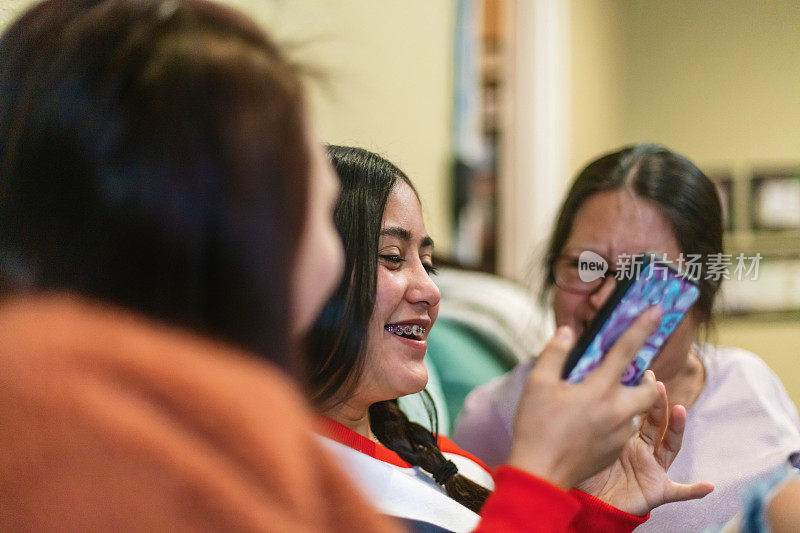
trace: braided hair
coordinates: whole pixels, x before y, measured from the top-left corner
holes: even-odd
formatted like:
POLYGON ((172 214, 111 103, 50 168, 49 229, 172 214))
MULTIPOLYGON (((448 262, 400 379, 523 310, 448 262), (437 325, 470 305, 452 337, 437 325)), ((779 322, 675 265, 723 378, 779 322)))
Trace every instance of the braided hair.
POLYGON ((422 425, 411 421, 399 407, 396 399, 374 403, 370 408, 370 425, 373 433, 380 442, 400 456, 404 461, 421 468, 432 475, 435 481, 444 487, 449 496, 478 514, 490 494, 489 490, 459 473, 457 468, 453 462, 445 458, 438 446, 435 435, 422 425))
MULTIPOLYGON (((334 221, 341 235, 345 251, 345 272, 349 272, 325 306, 307 338, 307 370, 309 394, 318 409, 324 411, 351 397, 363 374, 366 357, 366 331, 374 309, 377 280, 377 254, 380 229, 387 200, 398 179, 404 181, 417 194, 408 177, 392 163, 369 151, 354 147, 329 146, 326 151, 341 179, 342 188, 334 214, 334 221)), ((428 472, 449 496, 477 514, 490 494, 489 490, 459 473, 456 465, 441 453, 435 433, 421 425, 410 421, 400 409, 395 398, 373 404, 369 410, 371 430, 380 443, 396 453, 405 461, 428 472)))

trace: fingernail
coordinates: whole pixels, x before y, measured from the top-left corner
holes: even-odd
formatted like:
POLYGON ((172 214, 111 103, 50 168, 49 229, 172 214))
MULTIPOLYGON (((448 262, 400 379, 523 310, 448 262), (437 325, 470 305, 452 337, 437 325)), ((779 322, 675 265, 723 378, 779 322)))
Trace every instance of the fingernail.
POLYGON ((556 332, 556 338, 562 341, 566 342, 570 342, 572 339, 572 329, 567 326, 563 326, 558 328, 556 332))
POLYGON ((660 319, 662 313, 660 307, 656 305, 652 307, 647 311, 647 318, 650 320, 654 321, 660 319))

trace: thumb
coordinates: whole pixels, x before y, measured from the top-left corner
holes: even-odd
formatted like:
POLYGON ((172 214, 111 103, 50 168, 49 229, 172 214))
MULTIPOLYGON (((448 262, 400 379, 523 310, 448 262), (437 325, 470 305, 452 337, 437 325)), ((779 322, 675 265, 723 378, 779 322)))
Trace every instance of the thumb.
POLYGON ((557 329, 554 336, 550 339, 545 347, 540 354, 532 371, 539 375, 557 380, 560 380, 564 365, 574 344, 574 334, 569 326, 562 326, 557 329))
POLYGON ((664 498, 662 503, 669 503, 673 502, 691 500, 703 498, 714 490, 713 484, 707 482, 703 482, 692 485, 671 482, 664 494, 664 498))
MULTIPOLYGON (((642 439, 653 449, 658 449, 667 428, 669 419, 669 405, 665 387, 662 382, 656 382, 656 386, 658 393, 658 399, 647 412, 640 434, 642 439)), ((646 370, 643 381, 655 382, 655 377, 651 370, 646 370)))

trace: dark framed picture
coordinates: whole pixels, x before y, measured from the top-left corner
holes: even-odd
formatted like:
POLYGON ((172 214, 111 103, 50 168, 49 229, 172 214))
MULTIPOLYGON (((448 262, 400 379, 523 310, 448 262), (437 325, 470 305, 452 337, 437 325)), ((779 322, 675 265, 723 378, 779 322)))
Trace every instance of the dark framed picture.
POLYGON ((727 170, 718 170, 705 173, 715 184, 721 205, 723 221, 723 225, 726 231, 730 232, 733 231, 735 223, 734 200, 734 183, 732 173, 727 170))
POLYGON ((756 230, 785 230, 800 229, 800 165, 799 167, 768 170, 760 170, 754 171, 751 181, 750 200, 750 220, 752 228, 756 230))

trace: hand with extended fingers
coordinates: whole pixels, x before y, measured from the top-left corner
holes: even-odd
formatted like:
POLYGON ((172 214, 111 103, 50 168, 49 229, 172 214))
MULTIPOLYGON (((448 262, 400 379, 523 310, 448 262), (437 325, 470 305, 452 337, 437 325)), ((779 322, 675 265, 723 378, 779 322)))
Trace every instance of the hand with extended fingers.
POLYGON ((638 434, 628 440, 619 458, 606 469, 577 485, 577 488, 631 514, 642 515, 665 503, 701 498, 713 490, 711 483, 700 483, 692 485, 679 484, 670 480, 667 471, 680 450, 686 419, 686 411, 682 405, 669 406, 666 390, 662 382, 655 382, 655 377, 649 369, 643 379, 656 385, 658 392, 658 400, 646 413, 638 434))
MULTIPOLYGON (((571 384, 561 379, 562 368, 574 343, 574 335, 568 327, 559 328, 540 355, 526 382, 517 410, 509 464, 515 466, 565 488, 571 488, 610 466, 606 479, 594 478, 589 489, 596 495, 603 491, 616 499, 619 481, 628 480, 617 475, 634 460, 641 461, 638 447, 631 450, 627 463, 620 463, 619 455, 633 444, 629 441, 640 432, 633 421, 637 414, 651 411, 654 405, 661 402, 662 395, 654 379, 645 379, 637 386, 625 386, 620 383, 621 377, 633 358, 660 321, 660 310, 656 306, 643 313, 619 339, 606 355, 602 363, 580 384, 571 384)), ((673 429, 680 432, 683 427, 676 424, 673 429)), ((639 508, 628 504, 625 509, 639 508)))

